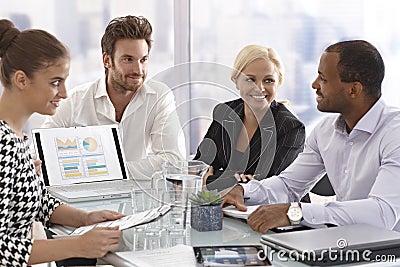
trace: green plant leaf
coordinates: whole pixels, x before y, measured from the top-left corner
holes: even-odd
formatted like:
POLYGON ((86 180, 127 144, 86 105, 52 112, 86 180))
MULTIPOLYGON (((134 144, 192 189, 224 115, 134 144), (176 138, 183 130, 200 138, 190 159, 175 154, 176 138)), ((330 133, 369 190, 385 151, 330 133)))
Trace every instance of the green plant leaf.
POLYGON ((200 191, 196 194, 193 193, 189 198, 192 203, 196 205, 202 205, 200 206, 211 205, 220 205, 223 201, 223 199, 217 190, 213 190, 209 191, 207 190, 203 190, 201 191, 200 191))

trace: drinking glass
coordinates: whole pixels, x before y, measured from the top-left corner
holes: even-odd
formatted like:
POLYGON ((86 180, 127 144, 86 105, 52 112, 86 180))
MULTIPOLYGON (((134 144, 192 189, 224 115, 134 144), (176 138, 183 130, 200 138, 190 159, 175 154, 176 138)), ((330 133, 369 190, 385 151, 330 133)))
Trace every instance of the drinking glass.
MULTIPOLYGON (((132 210, 133 214, 160 207, 162 203, 160 192, 160 190, 156 189, 144 189, 146 190, 139 189, 135 189, 131 191, 132 210)), ((144 225, 136 226, 136 231, 145 231, 145 235, 155 235, 162 230, 161 225, 159 220, 145 224, 144 225)))
POLYGON ((195 160, 185 161, 180 160, 176 161, 165 162, 162 167, 162 174, 158 173, 153 175, 152 188, 159 188, 159 182, 163 181, 165 186, 163 187, 167 190, 180 191, 186 191, 189 195, 192 193, 197 193, 202 187, 202 183, 203 177, 207 170, 209 166, 203 162, 195 160))
POLYGON ((188 210, 188 193, 184 191, 176 190, 167 190, 163 192, 163 202, 172 206, 171 210, 167 214, 163 216, 162 220, 162 227, 170 232, 181 232, 183 235, 186 228, 187 222, 188 222, 187 218, 188 210))

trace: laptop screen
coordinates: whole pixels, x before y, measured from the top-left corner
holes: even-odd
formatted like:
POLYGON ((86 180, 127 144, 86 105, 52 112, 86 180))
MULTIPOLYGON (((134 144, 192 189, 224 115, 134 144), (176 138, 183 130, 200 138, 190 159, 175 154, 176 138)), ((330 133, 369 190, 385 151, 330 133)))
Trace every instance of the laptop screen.
POLYGON ((93 182, 123 179, 127 179, 127 175, 124 162, 124 157, 118 132, 117 125, 102 125, 100 126, 72 127, 68 128, 40 128, 32 130, 33 139, 38 158, 43 161, 42 168, 43 178, 46 185, 64 185, 87 182, 93 182))

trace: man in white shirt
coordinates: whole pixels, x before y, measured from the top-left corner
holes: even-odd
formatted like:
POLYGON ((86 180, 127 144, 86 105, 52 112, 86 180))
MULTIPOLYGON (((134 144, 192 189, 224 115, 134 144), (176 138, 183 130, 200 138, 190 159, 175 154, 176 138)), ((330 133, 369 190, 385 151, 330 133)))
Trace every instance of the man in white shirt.
POLYGON ((400 231, 400 200, 398 192, 400 185, 400 110, 386 106, 381 97, 381 84, 384 77, 384 63, 377 49, 367 42, 359 40, 336 43, 328 47, 321 57, 317 77, 312 86, 316 91, 317 109, 323 112, 340 113, 325 117, 314 129, 306 141, 305 149, 291 165, 277 176, 260 181, 252 180, 246 184, 236 185, 225 197, 225 204, 232 204, 241 210, 245 210, 244 198, 247 205, 264 204, 249 216, 248 223, 254 230, 265 233, 271 228, 304 222, 312 225, 329 224, 342 225, 364 223, 393 230, 400 231), (325 204, 297 203, 326 171, 337 197, 337 201, 325 204))
POLYGON ((121 136, 129 173, 141 186, 148 187, 150 178, 154 172, 160 170, 162 162, 170 160, 183 159, 185 154, 184 136, 180 134, 181 126, 176 111, 174 96, 171 90, 164 84, 151 80, 144 83, 148 70, 148 60, 152 42, 151 38, 152 26, 144 17, 127 16, 113 19, 108 25, 101 40, 103 64, 105 69, 105 76, 93 82, 79 86, 70 91, 67 99, 61 102, 56 114, 45 121, 42 127, 63 127, 97 125, 118 124, 121 136), (151 149, 152 155, 147 154, 151 149))

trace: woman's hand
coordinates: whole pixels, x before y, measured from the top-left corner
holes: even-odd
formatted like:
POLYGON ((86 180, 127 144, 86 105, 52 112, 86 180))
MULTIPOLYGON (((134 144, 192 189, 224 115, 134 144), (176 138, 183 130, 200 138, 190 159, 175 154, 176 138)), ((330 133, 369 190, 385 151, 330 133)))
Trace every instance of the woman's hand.
POLYGON ((109 210, 101 210, 97 211, 87 212, 87 217, 85 223, 85 225, 89 225, 97 223, 106 221, 115 220, 119 219, 125 216, 125 215, 115 211, 109 210))
POLYGON ((213 166, 210 166, 207 172, 203 177, 203 180, 202 185, 205 186, 206 184, 207 178, 212 175, 214 174, 214 170, 213 166))
POLYGON ((253 179, 254 179, 254 175, 251 174, 235 173, 234 176, 238 182, 247 182, 253 179))
POLYGON ((122 235, 122 231, 118 230, 118 227, 96 227, 79 237, 79 253, 81 257, 90 258, 100 258, 106 255, 110 251, 116 251, 119 247, 119 240, 122 235))
POLYGON ((33 160, 34 165, 35 169, 36 172, 39 177, 42 173, 41 168, 42 161, 40 160, 33 160))

